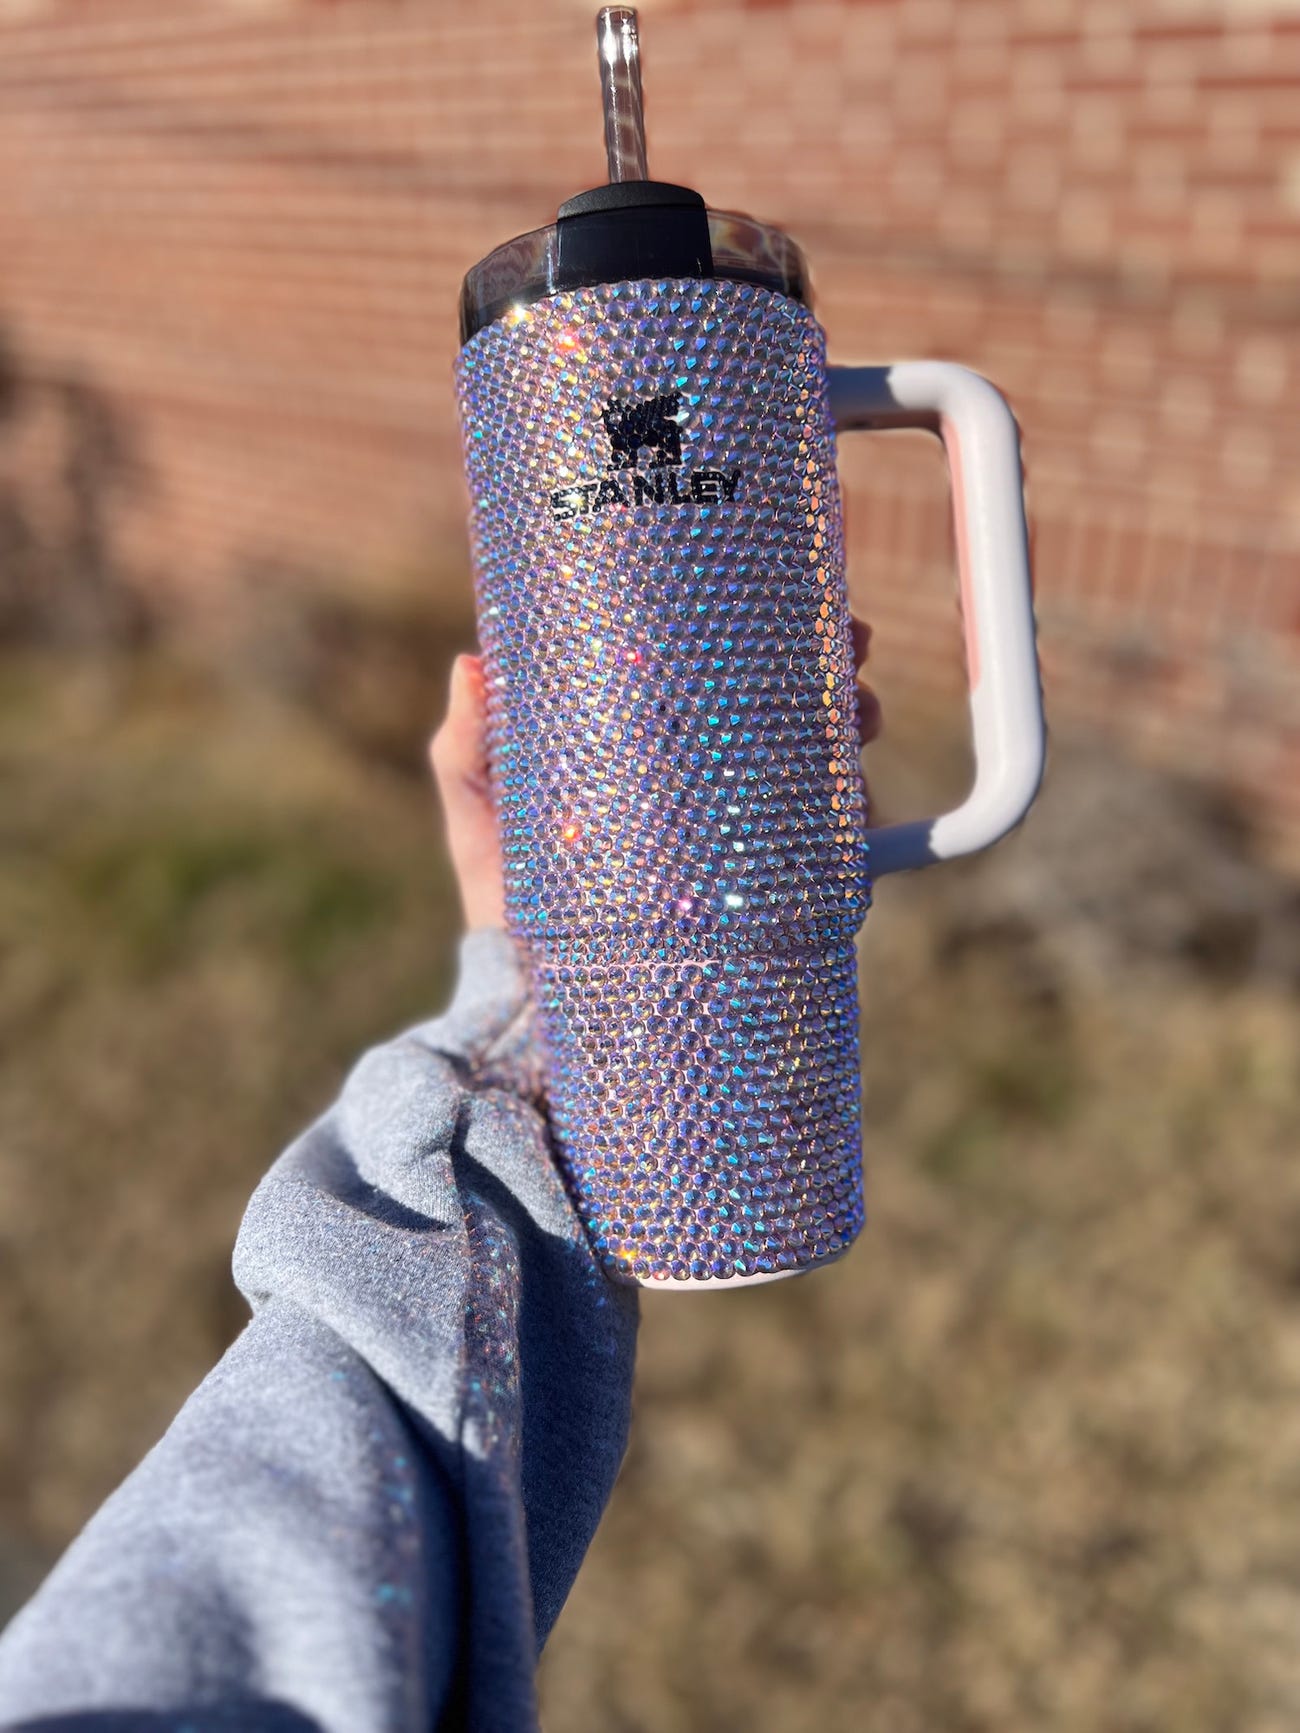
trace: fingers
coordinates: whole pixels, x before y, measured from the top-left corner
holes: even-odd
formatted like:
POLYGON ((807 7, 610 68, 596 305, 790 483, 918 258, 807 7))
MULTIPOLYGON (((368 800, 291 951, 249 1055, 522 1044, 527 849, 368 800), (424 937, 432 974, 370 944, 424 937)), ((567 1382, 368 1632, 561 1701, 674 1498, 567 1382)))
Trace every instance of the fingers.
MULTIPOLYGON (((859 678, 857 685, 859 735, 863 747, 879 737, 883 724, 882 707, 876 694, 867 682, 859 678)), ((851 616, 851 632, 854 658, 859 671, 868 658, 873 631, 869 623, 851 616)))
POLYGON ((486 689, 481 658, 460 654, 453 663, 447 712, 431 743, 430 758, 444 814, 448 846, 468 929, 505 925, 503 869, 498 824, 488 775, 486 689))
POLYGON ((883 727, 883 714, 879 698, 874 691, 866 682, 859 680, 857 684, 858 714, 858 728, 862 746, 866 746, 878 737, 883 727))
POLYGON ((486 711, 482 664, 478 657, 461 653, 452 663, 447 713, 430 743, 430 759, 442 795, 458 799, 467 792, 479 797, 488 796, 486 749, 486 711))

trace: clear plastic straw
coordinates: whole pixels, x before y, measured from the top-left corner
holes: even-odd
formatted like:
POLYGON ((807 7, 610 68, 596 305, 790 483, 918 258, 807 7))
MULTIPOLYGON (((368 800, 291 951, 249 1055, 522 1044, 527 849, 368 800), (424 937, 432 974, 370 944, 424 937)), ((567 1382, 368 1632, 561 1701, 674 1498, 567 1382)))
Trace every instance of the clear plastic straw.
POLYGON ((597 29, 608 170, 610 183, 648 179, 636 10, 630 8, 606 7, 598 14, 597 29))

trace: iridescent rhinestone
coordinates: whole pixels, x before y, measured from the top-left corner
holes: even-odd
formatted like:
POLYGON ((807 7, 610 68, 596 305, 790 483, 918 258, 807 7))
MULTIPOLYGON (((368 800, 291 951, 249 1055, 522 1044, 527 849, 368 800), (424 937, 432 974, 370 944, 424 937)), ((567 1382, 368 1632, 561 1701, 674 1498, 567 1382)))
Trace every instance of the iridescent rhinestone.
POLYGON ((804 1267, 838 1254, 862 1225, 854 936, 869 904, 849 627, 822 332, 802 306, 748 284, 644 281, 587 289, 534 304, 527 320, 486 326, 463 351, 457 378, 469 479, 480 635, 489 666, 489 747, 503 830, 509 919, 530 960, 549 1063, 552 1124, 566 1183, 610 1273, 641 1281, 749 1279, 804 1267), (632 467, 616 468, 603 409, 677 390, 681 461, 670 487, 639 447, 632 467), (736 476, 734 497, 692 500, 691 477, 699 469, 736 476), (601 509, 556 517, 553 491, 588 486, 601 509))

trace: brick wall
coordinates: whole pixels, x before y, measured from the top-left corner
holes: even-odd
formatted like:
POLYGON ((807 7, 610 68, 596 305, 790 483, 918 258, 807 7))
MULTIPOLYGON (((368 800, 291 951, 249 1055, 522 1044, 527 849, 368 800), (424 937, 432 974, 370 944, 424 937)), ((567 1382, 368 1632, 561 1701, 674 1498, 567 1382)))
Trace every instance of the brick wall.
MULTIPOLYGON (((1147 755, 1228 780, 1256 801, 1285 850, 1300 856, 1300 439, 1292 400, 1300 380, 1300 7, 1288 0, 914 0, 805 4, 649 0, 643 8, 652 172, 788 226, 813 258, 821 316, 840 360, 943 354, 985 370, 1007 391, 1022 421, 1034 512, 1042 639, 1054 720, 1109 728, 1147 755)), ((499 0, 489 9, 436 0, 190 0, 0 0, 0 331, 10 383, 0 433, 19 550, 55 545, 193 609, 218 608, 253 575, 293 569, 329 583, 441 582, 463 597, 463 515, 449 379, 458 281, 465 267, 505 236, 548 220, 561 197, 603 178, 590 11, 566 0, 499 0)), ((855 592, 877 624, 882 683, 950 694, 959 657, 939 462, 906 439, 844 442, 855 592)))

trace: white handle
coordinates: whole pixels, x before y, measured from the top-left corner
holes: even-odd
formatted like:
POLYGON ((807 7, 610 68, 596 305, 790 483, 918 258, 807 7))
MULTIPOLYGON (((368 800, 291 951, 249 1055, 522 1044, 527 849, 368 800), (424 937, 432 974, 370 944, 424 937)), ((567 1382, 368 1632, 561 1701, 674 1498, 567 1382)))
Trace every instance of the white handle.
POLYGON ((957 364, 928 361, 829 370, 830 406, 837 430, 923 428, 940 434, 950 468, 976 774, 973 788, 960 806, 936 818, 868 830, 872 877, 973 853, 1000 839, 1022 819, 1038 791, 1044 764, 1045 736, 1036 648, 1018 430, 1006 401, 986 379, 957 364))

